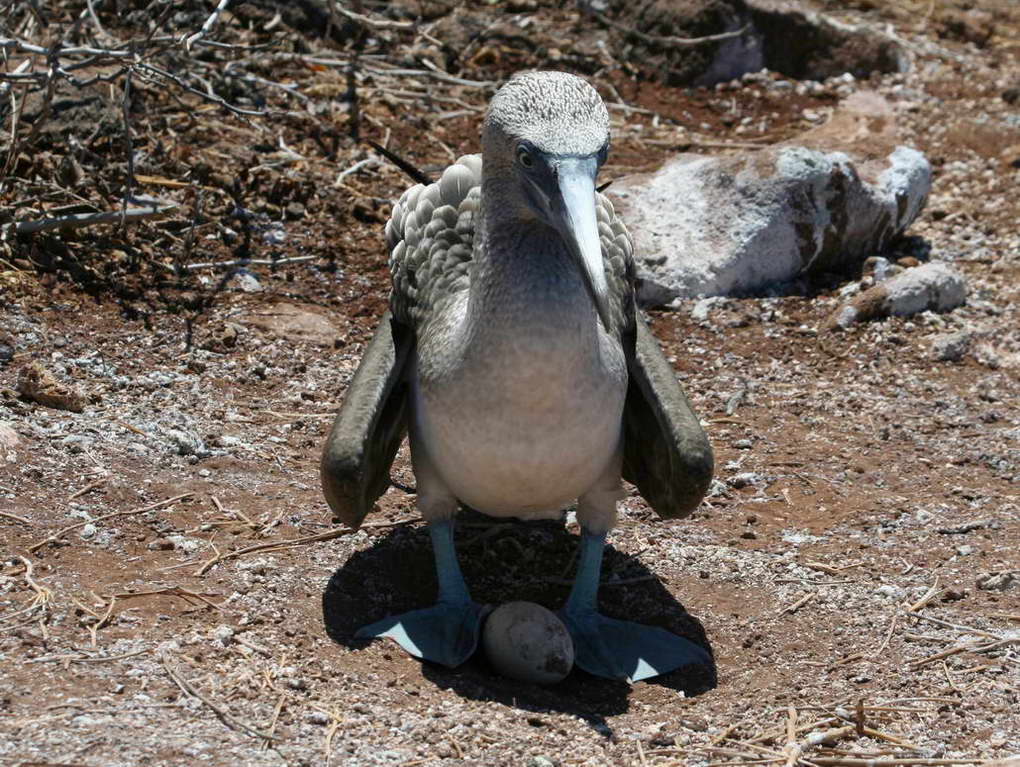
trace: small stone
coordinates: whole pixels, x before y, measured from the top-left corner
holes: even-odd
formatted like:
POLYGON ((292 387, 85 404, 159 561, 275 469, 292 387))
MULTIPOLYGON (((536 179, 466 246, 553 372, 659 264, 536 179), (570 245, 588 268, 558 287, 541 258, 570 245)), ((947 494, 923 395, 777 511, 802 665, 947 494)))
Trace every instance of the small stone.
POLYGON ((13 339, 5 335, 0 335, 0 367, 5 365, 13 359, 15 351, 15 343, 13 339))
POLYGON ((81 529, 79 534, 82 539, 89 539, 95 536, 99 529, 95 525, 91 523, 86 523, 81 529))
POLYGON ((761 482, 762 476, 755 472, 743 472, 730 477, 727 481, 731 487, 738 489, 761 482))
POLYGON ((236 290, 247 293, 252 293, 261 291, 262 287, 257 278, 249 272, 245 271, 238 271, 230 281, 230 285, 236 290))
POLYGON ((320 711, 313 710, 306 714, 305 719, 307 722, 314 725, 323 726, 330 723, 331 719, 328 715, 320 711))
POLYGON ((51 408, 81 413, 84 409, 85 399, 81 392, 69 385, 59 382, 51 373, 38 363, 30 363, 20 370, 17 385, 19 395, 28 400, 34 401, 41 405, 51 408))
POLYGON ((751 530, 747 530, 741 533, 740 538, 748 540, 753 540, 757 539, 757 534, 751 530))
POLYGON ((527 763, 527 767, 556 767, 556 763, 544 756, 532 756, 527 763))
POLYGON ((221 625, 214 630, 212 634, 213 639, 224 647, 228 646, 233 640, 235 633, 234 629, 232 627, 225 625, 221 625))
POLYGON ((1020 579, 1016 573, 1011 571, 1005 571, 1003 572, 991 573, 977 578, 977 584, 978 588, 984 590, 990 590, 1003 591, 1011 589, 1016 586, 1020 579))
POLYGON ((744 450, 750 449, 754 446, 752 440, 748 439, 739 439, 733 442, 733 447, 737 449, 744 450))
POLYGON ((968 331, 960 331, 954 333, 942 335, 935 338, 931 347, 931 356, 937 361, 944 361, 959 362, 970 349, 972 334, 968 331))
POLYGON ((305 206, 298 202, 290 202, 285 209, 285 214, 288 219, 293 220, 301 219, 305 216, 306 212, 305 206))
POLYGON ((166 538, 158 538, 146 544, 146 548, 151 551, 159 551, 174 550, 174 543, 166 538))
POLYGON ((5 453, 13 450, 20 444, 20 438, 18 434, 9 423, 0 422, 0 453, 5 453))
POLYGON ((968 556, 974 553, 975 549, 976 550, 974 546, 967 544, 957 546, 955 551, 958 556, 968 556))
POLYGON ((901 600, 907 595, 903 588, 889 584, 883 584, 875 589, 873 593, 886 598, 896 600, 901 600))

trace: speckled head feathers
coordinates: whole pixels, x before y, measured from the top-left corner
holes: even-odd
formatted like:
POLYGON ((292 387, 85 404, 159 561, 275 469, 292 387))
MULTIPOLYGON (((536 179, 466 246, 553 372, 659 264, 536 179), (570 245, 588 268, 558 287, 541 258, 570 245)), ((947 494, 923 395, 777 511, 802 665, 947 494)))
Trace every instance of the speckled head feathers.
POLYGON ((572 74, 561 72, 542 71, 518 74, 503 86, 492 99, 485 120, 485 134, 496 132, 509 139, 525 139, 541 150, 552 154, 585 155, 597 152, 607 141, 609 134, 608 112, 601 98, 593 87, 585 80, 572 74))

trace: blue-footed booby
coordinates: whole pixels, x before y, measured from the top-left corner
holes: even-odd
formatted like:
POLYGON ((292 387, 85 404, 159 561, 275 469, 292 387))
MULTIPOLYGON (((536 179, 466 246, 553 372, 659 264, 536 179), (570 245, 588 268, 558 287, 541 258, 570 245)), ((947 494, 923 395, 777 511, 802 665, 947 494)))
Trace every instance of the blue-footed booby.
POLYGON ((446 169, 438 182, 409 188, 396 204, 386 228, 392 276, 392 299, 349 387, 323 452, 321 474, 325 496, 339 519, 356 528, 389 484, 389 468, 406 431, 409 437, 418 508, 430 531, 439 586, 436 605, 381 620, 358 631, 358 637, 391 637, 412 655, 454 667, 476 651, 484 608, 472 600, 454 549, 453 520, 461 503, 491 516, 529 519, 554 515, 576 499, 581 536, 576 578, 560 614, 574 641, 577 666, 598 676, 635 681, 688 665, 711 662, 705 648, 661 628, 608 618, 596 610, 605 537, 615 523, 622 477, 633 483, 662 518, 684 517, 697 507, 711 480, 713 461, 710 445, 672 370, 635 307, 633 242, 609 200, 596 191, 594 179, 609 150, 608 110, 593 87, 579 77, 559 72, 532 72, 514 76, 495 94, 484 118, 481 155, 464 155, 446 169))

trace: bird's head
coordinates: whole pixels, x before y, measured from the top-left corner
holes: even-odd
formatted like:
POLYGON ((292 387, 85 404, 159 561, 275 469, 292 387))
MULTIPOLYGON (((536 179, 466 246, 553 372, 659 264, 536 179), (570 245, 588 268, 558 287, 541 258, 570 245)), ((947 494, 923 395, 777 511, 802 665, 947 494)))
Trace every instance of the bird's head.
POLYGON ((606 161, 609 145, 609 121, 606 107, 595 89, 582 78, 563 72, 530 72, 515 76, 498 91, 491 102, 485 118, 482 137, 485 179, 498 178, 501 184, 516 190, 521 214, 544 222, 559 234, 577 263, 604 327, 610 328, 608 294, 595 208, 595 179, 600 166, 606 161))

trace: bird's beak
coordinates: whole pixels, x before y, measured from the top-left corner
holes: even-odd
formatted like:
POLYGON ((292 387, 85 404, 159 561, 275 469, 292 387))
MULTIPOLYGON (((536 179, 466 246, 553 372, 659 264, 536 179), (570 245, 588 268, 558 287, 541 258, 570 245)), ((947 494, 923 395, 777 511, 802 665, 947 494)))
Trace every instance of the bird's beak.
POLYGON ((552 223, 562 236, 576 260, 599 317, 605 329, 611 331, 609 296, 598 229, 595 205, 595 179, 599 165, 594 157, 571 157, 560 160, 556 167, 556 177, 558 192, 551 201, 552 223))

